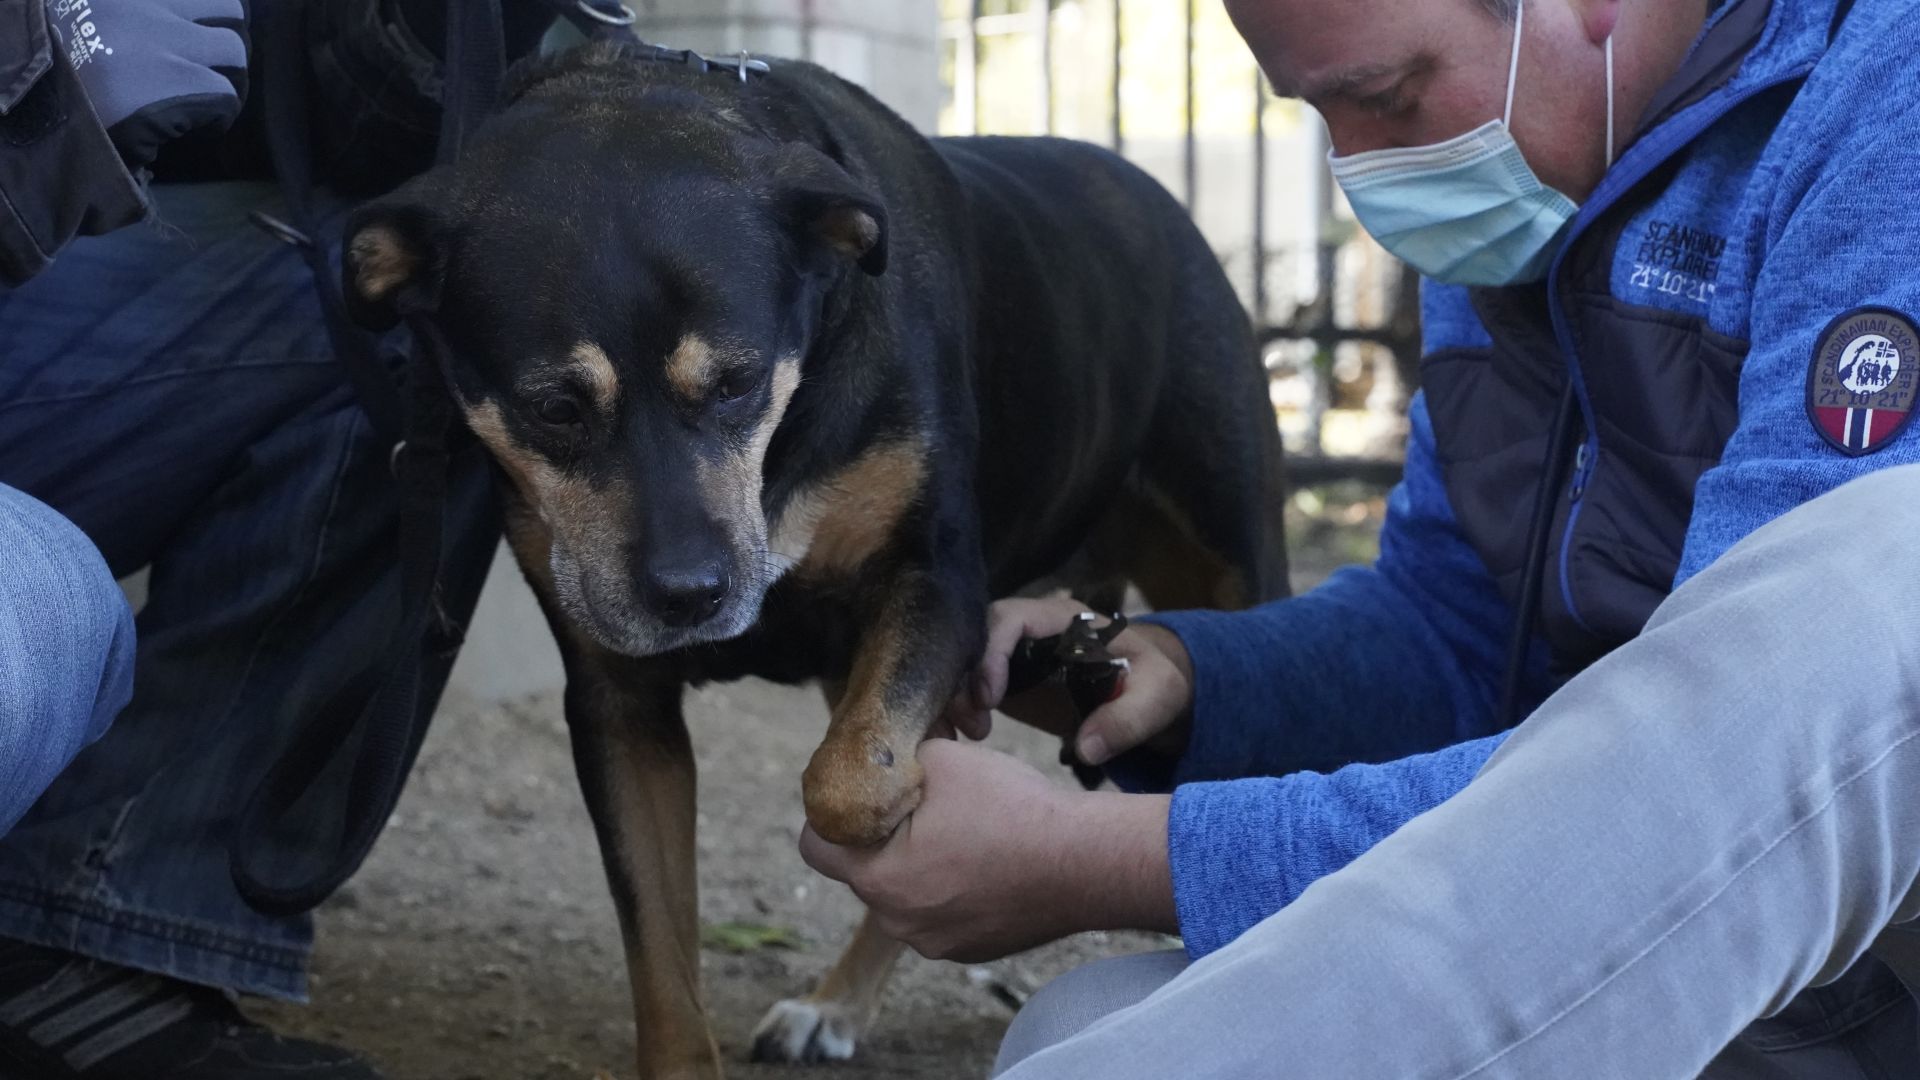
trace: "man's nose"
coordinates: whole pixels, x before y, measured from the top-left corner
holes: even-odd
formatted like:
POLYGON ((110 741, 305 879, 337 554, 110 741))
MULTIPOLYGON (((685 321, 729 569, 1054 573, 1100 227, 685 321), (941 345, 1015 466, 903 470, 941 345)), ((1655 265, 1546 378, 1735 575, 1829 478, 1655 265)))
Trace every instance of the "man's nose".
POLYGON ((642 577, 642 600, 651 612, 666 625, 677 628, 690 628, 705 622, 718 612, 726 597, 730 584, 724 567, 717 559, 694 564, 650 567, 642 577))

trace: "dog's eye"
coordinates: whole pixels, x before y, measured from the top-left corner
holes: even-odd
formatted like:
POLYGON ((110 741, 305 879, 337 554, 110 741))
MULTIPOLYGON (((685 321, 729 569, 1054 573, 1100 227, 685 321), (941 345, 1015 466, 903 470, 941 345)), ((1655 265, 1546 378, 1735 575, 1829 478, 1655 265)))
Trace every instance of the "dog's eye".
POLYGON ((535 406, 535 414, 543 422, 557 426, 568 426, 577 425, 582 421, 579 407, 571 400, 565 397, 556 396, 543 399, 535 406))
POLYGON ((758 386, 761 376, 760 370, 756 368, 747 368, 733 371, 726 376, 715 389, 715 397, 722 402, 741 398, 752 392, 758 386))

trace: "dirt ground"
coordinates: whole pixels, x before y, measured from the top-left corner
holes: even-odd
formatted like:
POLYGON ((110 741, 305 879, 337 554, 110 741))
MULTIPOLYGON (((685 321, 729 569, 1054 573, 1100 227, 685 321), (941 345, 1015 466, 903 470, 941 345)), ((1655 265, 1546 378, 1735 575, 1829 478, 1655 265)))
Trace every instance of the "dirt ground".
MULTIPOLYGON (((293 1033, 348 1044, 368 1054, 395 1080, 581 1080, 632 1076, 632 1030, 621 949, 591 830, 573 775, 558 694, 500 705, 445 701, 399 810, 363 872, 320 913, 311 1006, 262 1005, 255 1014, 293 1033)), ((1084 935, 976 969, 909 956, 899 966, 881 1014, 851 1063, 807 1069, 748 1064, 749 1033, 772 1002, 805 992, 832 961, 858 918, 859 905, 845 889, 812 873, 798 858, 799 772, 825 729, 825 709, 817 692, 750 681, 691 693, 687 710, 700 768, 699 846, 702 919, 709 927, 744 923, 773 941, 703 948, 702 965, 709 1005, 731 1076, 745 1080, 832 1076, 974 1080, 984 1076, 1012 1011, 988 986, 1032 989, 1065 969, 1097 956, 1170 946, 1171 940, 1143 934, 1084 935)), ((1342 563, 1368 558, 1381 507, 1377 494, 1348 488, 1295 498, 1295 585, 1303 587, 1342 563)), ((990 741, 1070 780, 1056 762, 1057 742, 1003 721, 990 741)))

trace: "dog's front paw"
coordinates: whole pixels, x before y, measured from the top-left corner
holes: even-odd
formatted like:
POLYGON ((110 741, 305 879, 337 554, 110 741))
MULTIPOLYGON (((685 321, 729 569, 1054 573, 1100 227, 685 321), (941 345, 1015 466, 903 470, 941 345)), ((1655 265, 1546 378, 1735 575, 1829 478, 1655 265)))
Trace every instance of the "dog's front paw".
POLYGON ((859 1026, 852 1010, 842 1003, 809 999, 787 999, 775 1004, 753 1032, 752 1061, 809 1064, 847 1060, 853 1055, 859 1034, 859 1026))
POLYGON ((919 805, 924 775, 910 748, 897 754, 877 737, 864 736, 829 740, 817 749, 802 776, 803 802, 809 824, 824 839, 837 845, 863 847, 879 844, 919 805))

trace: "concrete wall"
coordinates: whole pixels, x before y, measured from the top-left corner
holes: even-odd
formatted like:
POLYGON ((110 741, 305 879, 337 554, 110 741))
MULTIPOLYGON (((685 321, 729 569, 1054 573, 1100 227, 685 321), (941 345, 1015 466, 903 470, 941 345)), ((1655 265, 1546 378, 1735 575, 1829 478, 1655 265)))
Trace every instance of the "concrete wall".
POLYGON ((502 543, 461 652, 450 677, 449 688, 482 701, 502 700, 559 688, 565 684, 559 655, 543 616, 514 559, 502 543))
MULTIPOLYGON (((942 91, 938 73, 937 0, 627 0, 638 16, 636 25, 643 39, 711 54, 740 51, 812 60, 865 87, 919 128, 931 132, 936 122, 942 91)), ((503 546, 452 677, 452 688, 477 699, 496 700, 559 688, 564 682, 557 651, 532 595, 503 546)))

